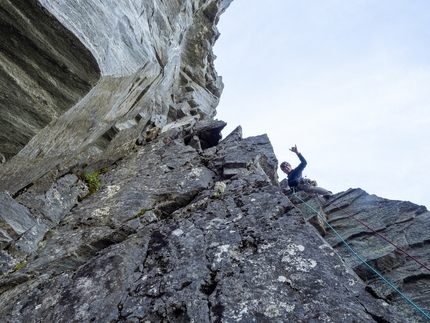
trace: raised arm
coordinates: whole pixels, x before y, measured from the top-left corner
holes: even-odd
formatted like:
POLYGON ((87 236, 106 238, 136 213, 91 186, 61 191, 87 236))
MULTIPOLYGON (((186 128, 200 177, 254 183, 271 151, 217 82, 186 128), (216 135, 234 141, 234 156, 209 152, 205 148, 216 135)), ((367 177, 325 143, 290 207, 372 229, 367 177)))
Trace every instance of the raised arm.
POLYGON ((297 145, 293 146, 295 147, 290 148, 290 151, 294 152, 297 155, 301 162, 295 169, 302 170, 306 167, 307 163, 307 162, 300 152, 298 150, 297 145))

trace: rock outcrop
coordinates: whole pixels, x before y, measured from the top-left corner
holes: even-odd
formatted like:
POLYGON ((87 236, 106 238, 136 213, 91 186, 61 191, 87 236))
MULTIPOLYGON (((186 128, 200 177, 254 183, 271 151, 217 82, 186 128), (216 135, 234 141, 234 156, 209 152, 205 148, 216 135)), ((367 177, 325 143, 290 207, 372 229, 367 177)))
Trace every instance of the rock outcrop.
POLYGON ((0 14, 1 20, 0 27, 1 39, 0 46, 1 68, 0 79, 0 155, 8 159, 20 151, 30 139, 51 121, 56 119, 82 98, 98 80, 100 76, 98 64, 89 51, 72 32, 59 23, 57 19, 53 16, 35 0, 21 1, 5 0, 0 3, 0 14))
MULTIPOLYGON (((0 166, 0 314, 3 322, 200 322, 423 322, 423 318, 404 306, 347 254, 295 199, 284 194, 278 182, 276 158, 267 135, 243 138, 240 127, 222 141, 221 134, 226 122, 213 119, 223 86, 213 67, 212 47, 218 36, 216 23, 232 0, 141 1, 83 0, 78 2, 35 0, 22 3, 2 2, 0 15, 6 30, 20 26, 19 34, 49 53, 45 58, 55 65, 65 66, 65 76, 87 85, 86 90, 70 83, 74 100, 61 100, 56 92, 35 91, 55 108, 65 111, 36 133, 19 153, 5 153, 9 160, 0 166), (58 43, 62 54, 51 60, 58 35, 67 35, 68 43, 58 43), (46 22, 51 26, 50 33, 42 33, 46 22), (86 58, 66 49, 70 45, 86 58)), ((364 214, 371 211, 376 199, 383 218, 400 209, 394 225, 387 216, 376 229, 391 228, 393 236, 406 232, 405 239, 416 256, 426 258, 428 211, 370 196, 358 189, 336 194, 336 200, 353 212, 356 207, 364 214), (421 240, 413 240, 418 227, 423 231, 421 240)), ((390 262, 402 268, 395 283, 404 286, 423 307, 428 307, 427 296, 412 292, 414 281, 426 289, 427 274, 388 248, 367 255, 379 266, 390 262)), ((331 222, 362 246, 368 241, 360 229, 349 224, 329 206, 323 207, 331 222)), ((41 112, 35 109, 34 116, 17 115, 23 124, 32 124, 41 112)), ((31 64, 45 74, 52 69, 35 58, 31 64)), ((21 133, 5 133, 5 143, 11 145, 21 133)), ((15 75, 17 84, 28 79, 29 73, 15 75)), ((33 99, 19 99, 31 106, 33 99)), ((15 65, 25 69, 16 58, 15 65)))
MULTIPOLYGON (((73 32, 91 52, 97 61, 101 71, 101 78, 85 97, 32 138, 31 142, 15 156, 13 163, 8 163, 0 176, 0 189, 16 192, 55 167, 66 172, 71 165, 102 159, 102 154, 112 156, 112 151, 127 150, 135 141, 136 134, 144 137, 156 127, 160 128, 168 123, 186 116, 213 117, 223 85, 214 69, 212 47, 219 34, 216 28, 218 17, 232 0, 204 1, 126 1, 43 1, 39 1, 54 14, 64 26, 73 32), (30 157, 33 163, 28 163, 30 157)), ((23 121, 20 129, 33 122, 32 115, 23 121)), ((38 9, 39 4, 34 1, 33 6, 38 9)), ((10 4, 4 8, 6 13, 8 8, 14 5, 10 4)), ((76 69, 86 69, 78 64, 76 69)))
POLYGON ((298 199, 292 195, 291 199, 302 212, 307 220, 315 225, 330 244, 367 285, 367 289, 378 298, 383 299, 393 305, 408 318, 408 322, 427 322, 424 316, 351 252, 335 233, 323 223, 317 219, 318 215, 313 210, 317 210, 340 235, 356 253, 403 294, 420 308, 428 314, 430 307, 430 251, 429 247, 430 239, 430 213, 426 207, 403 201, 392 201, 368 194, 360 189, 351 189, 337 195, 329 201, 311 196, 301 192, 297 193, 298 199))
POLYGON ((87 191, 83 181, 72 175, 65 175, 45 193, 37 183, 14 200, 5 195, 6 203, 27 217, 31 213, 37 222, 45 223, 45 230, 29 229, 12 242, 3 254, 6 260, 0 300, 3 305, 1 312, 5 322, 35 322, 39 320, 57 322, 294 322, 349 321, 368 322, 383 319, 389 322, 403 322, 388 305, 365 291, 365 285, 303 218, 301 214, 280 190, 274 175, 278 164, 267 136, 242 139, 239 129, 219 144, 202 149, 185 144, 189 139, 217 142, 224 122, 199 122, 187 129, 173 126, 104 171, 99 176, 102 187, 92 195, 83 197, 87 191))

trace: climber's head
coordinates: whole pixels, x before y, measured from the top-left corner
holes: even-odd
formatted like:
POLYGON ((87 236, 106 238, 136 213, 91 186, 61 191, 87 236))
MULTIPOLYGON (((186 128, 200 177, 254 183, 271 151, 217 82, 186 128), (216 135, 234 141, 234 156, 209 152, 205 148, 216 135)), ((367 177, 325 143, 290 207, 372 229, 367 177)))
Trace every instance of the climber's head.
POLYGON ((287 174, 291 173, 293 169, 292 168, 290 164, 287 162, 285 161, 281 163, 280 168, 283 172, 287 174))

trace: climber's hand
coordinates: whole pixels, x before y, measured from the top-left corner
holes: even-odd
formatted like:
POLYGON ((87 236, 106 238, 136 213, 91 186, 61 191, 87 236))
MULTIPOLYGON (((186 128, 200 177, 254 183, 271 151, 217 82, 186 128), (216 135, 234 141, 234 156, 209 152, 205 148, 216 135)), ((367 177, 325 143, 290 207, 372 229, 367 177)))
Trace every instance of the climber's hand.
POLYGON ((290 151, 295 152, 293 153, 299 154, 299 152, 297 148, 297 145, 293 146, 295 147, 290 148, 290 151))

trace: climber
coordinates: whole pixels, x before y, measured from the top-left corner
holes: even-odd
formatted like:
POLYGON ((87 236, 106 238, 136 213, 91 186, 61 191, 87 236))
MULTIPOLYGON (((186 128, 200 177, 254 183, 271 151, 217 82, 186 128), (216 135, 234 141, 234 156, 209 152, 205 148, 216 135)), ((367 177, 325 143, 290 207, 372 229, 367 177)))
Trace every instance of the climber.
POLYGON ((307 164, 306 160, 298 150, 296 145, 289 150, 296 153, 301 162, 294 170, 291 166, 291 164, 285 161, 281 163, 280 167, 282 171, 288 175, 288 184, 290 188, 296 188, 310 193, 314 193, 318 194, 323 195, 324 198, 329 199, 333 193, 321 187, 314 186, 316 182, 302 177, 302 172, 307 164))

